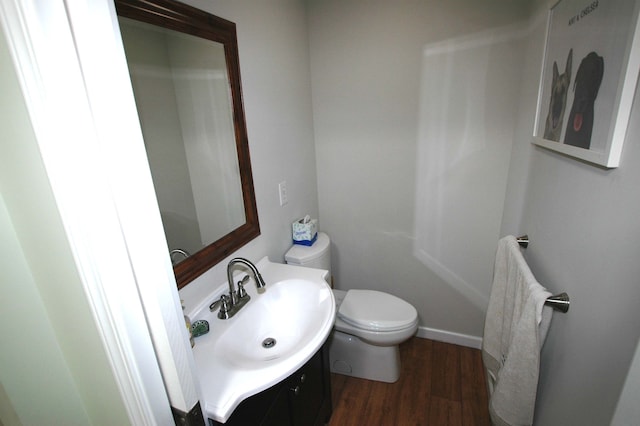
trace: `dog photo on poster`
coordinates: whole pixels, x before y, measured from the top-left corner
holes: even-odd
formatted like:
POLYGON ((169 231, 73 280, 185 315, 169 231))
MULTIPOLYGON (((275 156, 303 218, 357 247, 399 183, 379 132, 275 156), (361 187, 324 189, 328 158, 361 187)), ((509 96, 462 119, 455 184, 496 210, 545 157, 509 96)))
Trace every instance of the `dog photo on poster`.
POLYGON ((617 126, 624 125, 625 129, 630 111, 621 101, 630 87, 624 85, 630 64, 634 67, 637 81, 637 64, 630 60, 637 24, 637 2, 633 0, 561 0, 550 9, 535 132, 536 143, 543 146, 610 167, 609 154, 612 147, 621 149, 622 141, 614 141, 614 136, 619 138, 620 130, 614 135, 617 126), (627 115, 621 124, 617 114, 627 115), (624 105, 624 111, 619 110, 624 105))

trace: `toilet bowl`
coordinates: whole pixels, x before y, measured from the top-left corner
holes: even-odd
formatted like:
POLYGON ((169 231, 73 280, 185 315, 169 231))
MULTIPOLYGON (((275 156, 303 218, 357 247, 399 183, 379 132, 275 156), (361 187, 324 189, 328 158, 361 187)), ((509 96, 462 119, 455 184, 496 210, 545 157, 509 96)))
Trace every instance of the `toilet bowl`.
POLYGON ((333 290, 338 312, 330 344, 330 363, 332 372, 367 379, 392 383, 398 380, 400 373, 400 359, 398 345, 414 335, 418 325, 417 312, 413 306, 399 298, 383 292, 368 290, 333 290))
POLYGON ((383 292, 371 290, 357 290, 353 289, 347 291, 333 290, 337 307, 337 316, 334 328, 339 331, 355 336, 367 343, 378 346, 389 346, 396 345, 406 340, 416 332, 418 323, 417 312, 413 306, 401 299, 383 292))
MULTIPOLYGON (((366 379, 393 383, 398 380, 400 372, 400 361, 398 345, 415 334, 418 325, 417 312, 412 305, 393 295, 379 291, 354 289, 346 291, 334 289, 337 316, 330 338, 330 366, 332 372, 366 379)), ((294 246, 285 254, 286 263, 330 270, 330 240, 326 234, 319 232, 317 241, 311 246, 294 246)))

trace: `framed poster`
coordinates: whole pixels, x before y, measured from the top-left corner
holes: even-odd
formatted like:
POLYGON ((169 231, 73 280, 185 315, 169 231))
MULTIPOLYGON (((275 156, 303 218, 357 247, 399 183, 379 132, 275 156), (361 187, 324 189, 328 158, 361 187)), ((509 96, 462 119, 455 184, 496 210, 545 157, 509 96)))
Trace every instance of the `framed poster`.
POLYGON ((559 0, 549 10, 543 65, 541 73, 533 142, 540 146, 608 168, 618 167, 625 137, 640 67, 640 32, 638 28, 638 13, 640 1, 632 0, 559 0))

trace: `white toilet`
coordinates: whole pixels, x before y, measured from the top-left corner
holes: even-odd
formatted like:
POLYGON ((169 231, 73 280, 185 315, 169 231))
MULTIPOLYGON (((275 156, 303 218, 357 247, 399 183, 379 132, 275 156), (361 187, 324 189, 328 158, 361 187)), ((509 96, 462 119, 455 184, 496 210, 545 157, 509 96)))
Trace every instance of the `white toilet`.
MULTIPOLYGON (((337 307, 337 317, 330 339, 330 363, 332 372, 366 379, 393 383, 398 380, 400 372, 400 361, 398 345, 415 334, 418 325, 417 312, 413 306, 400 298, 387 293, 371 290, 352 290, 344 291, 333 289, 337 307)), ((328 270, 331 278, 330 251, 330 241, 327 234, 320 232, 316 242, 311 246, 294 245, 285 255, 286 263, 291 264, 328 270)))

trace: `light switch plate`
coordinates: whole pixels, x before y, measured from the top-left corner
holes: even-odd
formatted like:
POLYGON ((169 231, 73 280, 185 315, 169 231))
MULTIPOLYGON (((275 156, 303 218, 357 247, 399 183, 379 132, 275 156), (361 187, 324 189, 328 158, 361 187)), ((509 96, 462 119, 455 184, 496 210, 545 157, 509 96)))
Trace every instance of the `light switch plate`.
POLYGON ((278 186, 280 206, 284 206, 288 203, 287 186, 287 185, 286 181, 282 181, 278 186))

